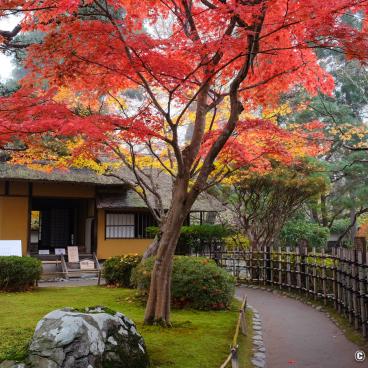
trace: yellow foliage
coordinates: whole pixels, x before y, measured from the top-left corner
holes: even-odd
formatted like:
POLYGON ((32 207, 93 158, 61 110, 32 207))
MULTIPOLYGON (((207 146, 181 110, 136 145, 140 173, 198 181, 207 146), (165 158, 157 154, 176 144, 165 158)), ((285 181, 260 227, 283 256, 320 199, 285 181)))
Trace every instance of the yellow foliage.
POLYGON ((287 103, 285 103, 273 109, 265 109, 262 114, 262 117, 265 119, 270 120, 274 122, 277 122, 277 118, 281 116, 284 116, 289 114, 292 113, 292 109, 290 107, 287 103))
POLYGON ((248 237, 243 234, 239 233, 235 233, 235 234, 228 236, 224 238, 225 246, 230 250, 236 248, 245 250, 249 248, 250 244, 250 241, 248 237))

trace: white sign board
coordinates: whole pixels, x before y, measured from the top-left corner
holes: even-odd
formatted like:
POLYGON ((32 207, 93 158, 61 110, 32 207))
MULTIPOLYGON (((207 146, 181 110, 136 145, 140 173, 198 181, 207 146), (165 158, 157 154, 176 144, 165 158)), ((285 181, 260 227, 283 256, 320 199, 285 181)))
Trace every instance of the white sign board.
POLYGON ((42 251, 42 249, 38 251, 38 254, 41 255, 49 255, 50 253, 51 252, 47 249, 43 249, 42 251))
POLYGON ((67 247, 68 251, 68 262, 73 263, 77 263, 79 262, 79 258, 78 247, 76 246, 69 246, 71 247, 67 247))
POLYGON ((0 240, 0 256, 22 256, 22 247, 21 240, 0 240))
POLYGON ((95 268, 95 266, 94 261, 90 260, 84 260, 80 262, 80 269, 83 270, 94 270, 95 268))
POLYGON ((66 252, 65 248, 55 248, 55 255, 65 255, 66 253, 66 252))

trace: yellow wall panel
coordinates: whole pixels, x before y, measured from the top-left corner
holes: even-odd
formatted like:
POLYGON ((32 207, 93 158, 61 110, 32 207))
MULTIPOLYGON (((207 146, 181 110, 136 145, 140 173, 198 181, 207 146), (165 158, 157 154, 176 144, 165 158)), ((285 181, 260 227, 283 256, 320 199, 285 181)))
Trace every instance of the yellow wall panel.
POLYGON ((117 256, 127 254, 143 254, 146 249, 153 240, 154 239, 105 239, 105 213, 103 209, 98 209, 98 218, 97 241, 97 259, 106 259, 113 256, 117 256))
POLYGON ((0 240, 22 240, 22 250, 24 257, 27 253, 28 233, 29 220, 28 215, 28 198, 24 197, 0 197, 0 240))

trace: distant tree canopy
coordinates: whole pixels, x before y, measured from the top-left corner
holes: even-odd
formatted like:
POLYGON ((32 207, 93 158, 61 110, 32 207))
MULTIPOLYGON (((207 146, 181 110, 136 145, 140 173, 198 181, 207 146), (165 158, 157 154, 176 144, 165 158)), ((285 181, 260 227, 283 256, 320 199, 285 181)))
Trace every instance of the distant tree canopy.
POLYGON ((299 208, 307 201, 325 191, 328 184, 326 177, 318 172, 318 163, 310 159, 290 167, 276 164, 271 172, 261 175, 256 173, 243 175, 240 171, 232 186, 223 189, 223 197, 233 214, 230 221, 235 223, 240 232, 248 237, 253 248, 255 248, 277 244, 278 237, 282 227, 299 208))

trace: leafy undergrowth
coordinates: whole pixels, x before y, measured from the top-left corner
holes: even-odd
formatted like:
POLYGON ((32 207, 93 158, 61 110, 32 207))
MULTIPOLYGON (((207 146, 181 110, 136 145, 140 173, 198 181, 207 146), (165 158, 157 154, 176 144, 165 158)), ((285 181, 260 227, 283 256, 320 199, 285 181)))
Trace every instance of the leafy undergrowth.
MULTIPOLYGON (((230 310, 225 311, 203 312, 191 310, 174 310, 172 316, 173 328, 165 329, 155 326, 144 326, 142 322, 144 307, 134 300, 134 291, 125 289, 112 289, 100 287, 79 287, 77 288, 41 288, 34 291, 22 293, 0 293, 0 361, 7 359, 21 360, 25 354, 29 340, 39 319, 52 310, 64 307, 82 308, 86 306, 102 305, 121 312, 136 322, 138 330, 142 333, 147 345, 153 368, 218 368, 228 353, 238 315, 238 302, 234 302, 230 310)), ((243 338, 241 342, 242 348, 241 353, 244 365, 240 368, 249 367, 251 351, 251 338, 243 338)))
POLYGON ((247 336, 243 336, 240 332, 238 341, 239 347, 239 358, 240 368, 245 368, 253 366, 249 363, 249 362, 253 354, 253 347, 252 342, 253 330, 252 326, 253 320, 253 312, 249 309, 248 308, 246 315, 247 332, 247 336))

